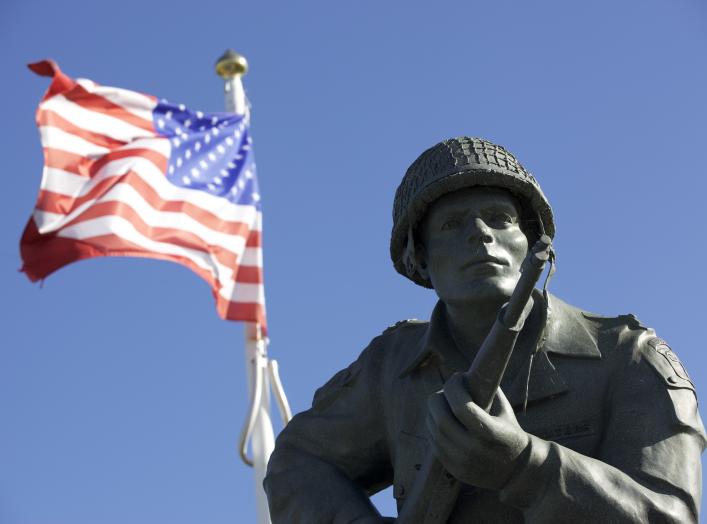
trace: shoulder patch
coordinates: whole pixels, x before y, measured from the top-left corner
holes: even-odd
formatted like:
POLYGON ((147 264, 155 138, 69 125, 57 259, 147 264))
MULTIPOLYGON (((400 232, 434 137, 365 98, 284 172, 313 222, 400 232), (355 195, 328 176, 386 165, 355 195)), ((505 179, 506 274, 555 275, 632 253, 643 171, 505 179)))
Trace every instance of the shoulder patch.
POLYGON ((684 366, 677 356, 671 349, 665 340, 658 337, 651 337, 646 343, 647 347, 643 353, 647 360, 670 388, 683 388, 695 391, 695 387, 684 366))
POLYGON ((421 324, 426 322, 421 320, 420 320, 412 318, 414 319, 408 319, 399 321, 385 329, 382 334, 386 334, 393 331, 398 328, 404 325, 413 324, 421 324))

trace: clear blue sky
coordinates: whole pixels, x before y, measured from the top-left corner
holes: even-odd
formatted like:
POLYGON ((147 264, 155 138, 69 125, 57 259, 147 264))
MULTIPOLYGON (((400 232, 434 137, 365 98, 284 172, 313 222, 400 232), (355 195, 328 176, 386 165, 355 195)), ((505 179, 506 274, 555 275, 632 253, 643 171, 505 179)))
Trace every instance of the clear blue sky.
MULTIPOLYGON (((371 338, 400 318, 427 318, 436 298, 394 273, 388 255, 392 197, 405 168, 422 150, 441 139, 462 134, 482 136, 507 146, 539 179, 556 212, 558 269, 551 291, 577 306, 606 315, 632 312, 670 342, 707 398, 707 360, 703 333, 707 284, 705 276, 705 145, 707 137, 707 6, 697 0, 592 1, 328 2, 64 2, 4 0, 0 6, 0 66, 2 71, 4 200, 0 236, 0 522, 12 524, 252 523, 255 513, 251 472, 238 461, 235 446, 247 403, 241 326, 218 319, 208 286, 185 268, 164 262, 119 258, 87 260, 60 270, 40 289, 19 273, 18 240, 36 199, 43 161, 33 112, 48 82, 28 72, 25 63, 53 57, 69 75, 162 96, 200 110, 222 110, 222 84, 212 64, 228 46, 244 54, 252 66, 244 81, 253 106, 253 132, 264 206, 265 274, 272 346, 294 411, 307 408, 315 389, 355 357, 371 338)), ((394 505, 384 496, 380 506, 390 513, 394 505)))

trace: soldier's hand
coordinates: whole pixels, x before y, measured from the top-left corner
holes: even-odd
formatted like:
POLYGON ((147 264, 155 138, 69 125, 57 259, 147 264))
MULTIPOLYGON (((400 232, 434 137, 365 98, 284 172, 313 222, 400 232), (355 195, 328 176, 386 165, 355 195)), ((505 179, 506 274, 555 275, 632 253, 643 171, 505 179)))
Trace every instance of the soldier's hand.
POLYGON ((427 427, 431 435, 434 453, 448 472, 461 481, 471 485, 489 489, 501 489, 510 478, 517 466, 521 455, 529 443, 529 436, 519 425, 510 404, 500 389, 495 397, 490 415, 473 402, 461 373, 457 373, 447 381, 443 391, 430 397, 428 407, 427 427))

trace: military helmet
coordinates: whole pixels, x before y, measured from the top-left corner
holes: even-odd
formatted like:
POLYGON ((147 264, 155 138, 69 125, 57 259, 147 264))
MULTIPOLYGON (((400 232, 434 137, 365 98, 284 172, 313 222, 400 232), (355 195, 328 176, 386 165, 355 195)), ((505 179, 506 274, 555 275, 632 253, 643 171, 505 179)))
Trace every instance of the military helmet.
POLYGON ((497 187, 509 190, 521 203, 521 219, 527 235, 538 238, 542 233, 554 237, 555 231, 552 210, 537 181, 516 159, 513 155, 501 146, 479 138, 457 137, 440 142, 424 152, 411 164, 396 191, 393 209, 393 225, 390 248, 391 257, 397 271, 421 286, 432 288, 431 283, 416 271, 414 261, 414 245, 413 232, 431 203, 443 195, 460 189, 477 186, 497 187))

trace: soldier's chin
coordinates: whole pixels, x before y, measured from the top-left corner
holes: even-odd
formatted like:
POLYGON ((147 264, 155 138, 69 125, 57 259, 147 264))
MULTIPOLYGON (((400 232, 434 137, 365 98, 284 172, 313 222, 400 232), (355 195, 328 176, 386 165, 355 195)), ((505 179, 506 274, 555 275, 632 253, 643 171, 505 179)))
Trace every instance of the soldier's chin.
POLYGON ((508 301, 515 287, 516 280, 506 277, 496 276, 491 278, 481 279, 476 279, 456 288, 453 292, 447 293, 445 297, 438 293, 439 298, 448 305, 460 307, 467 306, 500 308, 501 305, 508 301))

